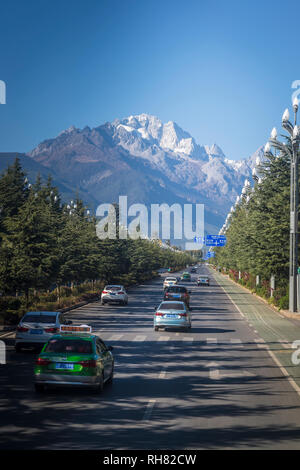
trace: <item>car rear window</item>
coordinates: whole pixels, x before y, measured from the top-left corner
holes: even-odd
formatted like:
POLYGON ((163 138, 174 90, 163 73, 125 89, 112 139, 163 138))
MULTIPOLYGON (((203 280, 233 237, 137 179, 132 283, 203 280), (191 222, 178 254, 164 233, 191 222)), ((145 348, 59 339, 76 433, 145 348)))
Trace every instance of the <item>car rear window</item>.
POLYGON ((35 315, 27 314, 22 320, 22 322, 31 323, 51 323, 55 324, 56 322, 56 315, 35 315))
POLYGON ((45 352, 65 353, 86 354, 90 354, 93 352, 92 343, 91 341, 82 339, 58 339, 52 338, 48 343, 45 348, 45 352))
POLYGON ((106 285, 105 290, 117 291, 121 290, 121 286, 107 286, 106 285))
POLYGON ((175 277, 168 277, 167 276, 166 281, 177 281, 177 278, 175 277))
POLYGON ((167 290, 167 292, 174 293, 184 293, 188 290, 184 287, 180 286, 170 286, 167 290))
POLYGON ((168 302, 163 302, 159 308, 159 310, 180 310, 184 311, 185 309, 184 305, 182 303, 168 302))

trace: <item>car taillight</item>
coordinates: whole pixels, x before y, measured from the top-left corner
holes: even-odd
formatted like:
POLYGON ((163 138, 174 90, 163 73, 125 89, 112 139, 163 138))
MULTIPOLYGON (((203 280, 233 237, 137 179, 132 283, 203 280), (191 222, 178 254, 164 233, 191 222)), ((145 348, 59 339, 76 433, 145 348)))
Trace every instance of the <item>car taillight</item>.
POLYGON ((107 294, 109 292, 105 290, 104 291, 103 289, 102 294, 107 294))
POLYGON ((184 296, 187 297, 188 295, 187 291, 186 293, 185 291, 184 296))
POLYGON ((56 333, 58 332, 58 328, 50 327, 52 328, 46 328, 44 331, 47 333, 56 333))
POLYGON ((84 367, 91 367, 95 368, 97 365, 96 360, 89 360, 85 361, 81 361, 77 363, 81 365, 84 367))
POLYGON ((169 295, 169 293, 166 293, 165 296, 168 297, 169 295))
POLYGON ((124 292, 122 291, 118 291, 117 294, 124 294, 124 292))
POLYGON ((163 316, 164 314, 160 312, 156 312, 156 316, 163 316))
POLYGON ((182 317, 186 317, 188 315, 185 313, 180 313, 179 315, 182 317))
POLYGON ((46 366, 46 365, 50 364, 51 360, 50 362, 49 360, 39 357, 38 358, 36 361, 36 365, 42 366, 46 366))
POLYGON ((26 332, 30 329, 29 328, 18 326, 17 329, 18 332, 26 332))

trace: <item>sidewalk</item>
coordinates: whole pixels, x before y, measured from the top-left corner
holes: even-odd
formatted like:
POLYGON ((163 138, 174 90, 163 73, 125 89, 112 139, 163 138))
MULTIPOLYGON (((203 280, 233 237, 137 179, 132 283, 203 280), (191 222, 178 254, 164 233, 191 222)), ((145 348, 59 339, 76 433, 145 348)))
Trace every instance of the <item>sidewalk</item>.
POLYGON ((237 284, 226 276, 212 270, 213 276, 235 305, 258 336, 258 340, 263 339, 261 345, 265 344, 271 351, 280 363, 297 384, 300 388, 300 365, 293 364, 292 359, 292 353, 300 360, 300 321, 287 318, 275 311, 264 302, 237 284), (299 341, 299 345, 292 349, 292 343, 297 340, 299 341), (298 349, 299 354, 295 354, 298 349))

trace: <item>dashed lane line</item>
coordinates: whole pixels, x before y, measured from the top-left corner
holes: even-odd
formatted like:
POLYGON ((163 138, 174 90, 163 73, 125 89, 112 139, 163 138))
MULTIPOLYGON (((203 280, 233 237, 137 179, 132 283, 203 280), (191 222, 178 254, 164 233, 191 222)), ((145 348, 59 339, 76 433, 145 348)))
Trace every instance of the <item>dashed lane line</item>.
POLYGON ((134 337, 133 340, 134 341, 141 342, 145 341, 146 337, 145 335, 138 335, 134 337))

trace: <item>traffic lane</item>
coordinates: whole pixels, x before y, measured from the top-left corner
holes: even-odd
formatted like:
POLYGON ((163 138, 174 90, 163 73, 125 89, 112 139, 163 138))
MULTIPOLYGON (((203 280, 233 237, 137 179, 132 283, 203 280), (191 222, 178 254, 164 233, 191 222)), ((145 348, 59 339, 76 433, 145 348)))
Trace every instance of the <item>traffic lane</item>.
MULTIPOLYGON (((3 432, 2 448, 13 447, 22 443, 23 449, 27 445, 36 447, 36 441, 32 441, 39 427, 43 428, 42 423, 51 418, 52 411, 56 409, 59 419, 59 423, 68 422, 67 418, 70 414, 70 408, 65 406, 66 402, 72 402, 71 406, 73 419, 76 414, 74 407, 78 409, 86 409, 86 401, 89 401, 88 409, 98 409, 99 403, 99 397, 90 397, 90 391, 60 390, 52 391, 50 411, 47 406, 48 398, 36 395, 33 389, 33 370, 36 354, 29 351, 18 354, 14 353, 14 340, 7 340, 8 358, 8 363, 1 371, 0 377, 1 385, 1 401, 3 432), (66 417, 62 412, 62 407, 66 409, 66 417)), ((136 325, 139 320, 141 290, 147 291, 148 297, 149 309, 153 309, 153 301, 158 302, 161 298, 163 292, 161 282, 156 282, 136 289, 131 294, 131 310, 125 307, 111 306, 104 308, 98 303, 83 307, 69 316, 76 323, 88 322, 93 325, 96 332, 99 325, 109 334, 108 326, 112 331, 126 331, 126 326, 132 333, 137 329, 136 325), (132 319, 127 320, 129 310, 130 317, 134 316, 136 323, 132 323, 132 319), (154 289, 154 300, 151 296, 154 289)), ((123 400, 117 408, 115 420, 120 419, 119 407, 132 408, 136 407, 140 411, 138 399, 133 407, 132 400, 132 387, 138 391, 140 380, 135 384, 136 370, 126 372, 126 380, 122 380, 121 387, 123 400), (125 403, 126 397, 130 399, 130 406, 125 403)), ((123 342, 124 357, 139 356, 137 349, 141 349, 142 367, 138 374, 145 374, 145 345, 140 342, 133 347, 133 353, 130 352, 130 343, 123 342)), ((152 329, 153 320, 152 313, 147 316, 152 325, 145 325, 145 314, 142 319, 144 330, 152 329)), ((114 420, 114 414, 109 403, 106 411, 114 420)), ((118 354, 115 350, 116 362, 116 370, 118 367, 118 354)), ((46 447, 49 442, 49 436, 45 437, 46 447)), ((130 359, 125 359, 125 365, 130 363, 130 359)), ((135 420, 134 416, 131 412, 131 419, 135 420)), ((70 443, 73 438, 71 432, 70 443)), ((151 348, 151 361, 153 356, 151 348)), ((74 420, 71 425, 75 425, 74 420)))
MULTIPOLYGON (((154 333, 151 327, 144 327, 150 337, 144 341, 116 341, 118 361, 115 383, 100 397, 95 397, 84 391, 51 391, 48 396, 37 397, 34 392, 20 401, 26 416, 32 419, 19 422, 18 433, 15 428, 5 430, 5 436, 10 436, 10 445, 32 446, 36 448, 143 448, 180 448, 192 446, 199 447, 229 446, 238 447, 241 443, 252 446, 257 434, 254 427, 243 428, 245 415, 252 413, 256 417, 257 412, 241 406, 241 402, 249 402, 249 377, 222 379, 222 383, 212 382, 206 362, 215 358, 217 351, 226 358, 225 346, 206 343, 202 322, 202 340, 194 341, 201 335, 201 331, 192 330, 197 336, 192 343, 186 344, 183 338, 195 336, 179 332, 164 332, 154 333), (237 415, 243 415, 243 421, 237 434, 232 418, 237 415), (230 436, 236 436, 241 435, 240 441, 234 443, 230 436), (224 439, 222 428, 227 425, 227 439, 224 439), (240 399, 238 394, 240 385, 244 386, 240 399), (212 419, 218 421, 212 426, 208 427, 207 422, 212 423, 212 419), (36 438, 39 427, 39 439, 37 445, 36 438), (198 351, 203 352, 201 361, 198 351), (226 422, 220 424, 222 417, 226 422), (227 405, 223 411, 224 401, 227 405)), ((240 351, 234 362, 232 351, 229 350, 230 366, 241 364, 240 351)), ((194 299, 200 306, 206 304, 202 291, 194 299)), ((288 434, 280 436, 283 442, 292 437, 294 430, 292 425, 288 434)), ((258 409, 266 415, 268 411, 265 404, 258 409)), ((216 330, 220 329, 207 317, 207 322, 216 330)), ((262 390, 254 389, 253 396, 262 395, 262 390)), ((203 312, 195 315, 195 322, 199 317, 204 321, 203 312)), ((120 314, 119 307, 112 307, 112 311, 118 311, 117 318, 120 314)), ((274 422, 274 431, 278 428, 274 422)), ((215 317, 220 316, 217 310, 215 317)), ((275 410, 274 403, 271 410, 275 410)))

